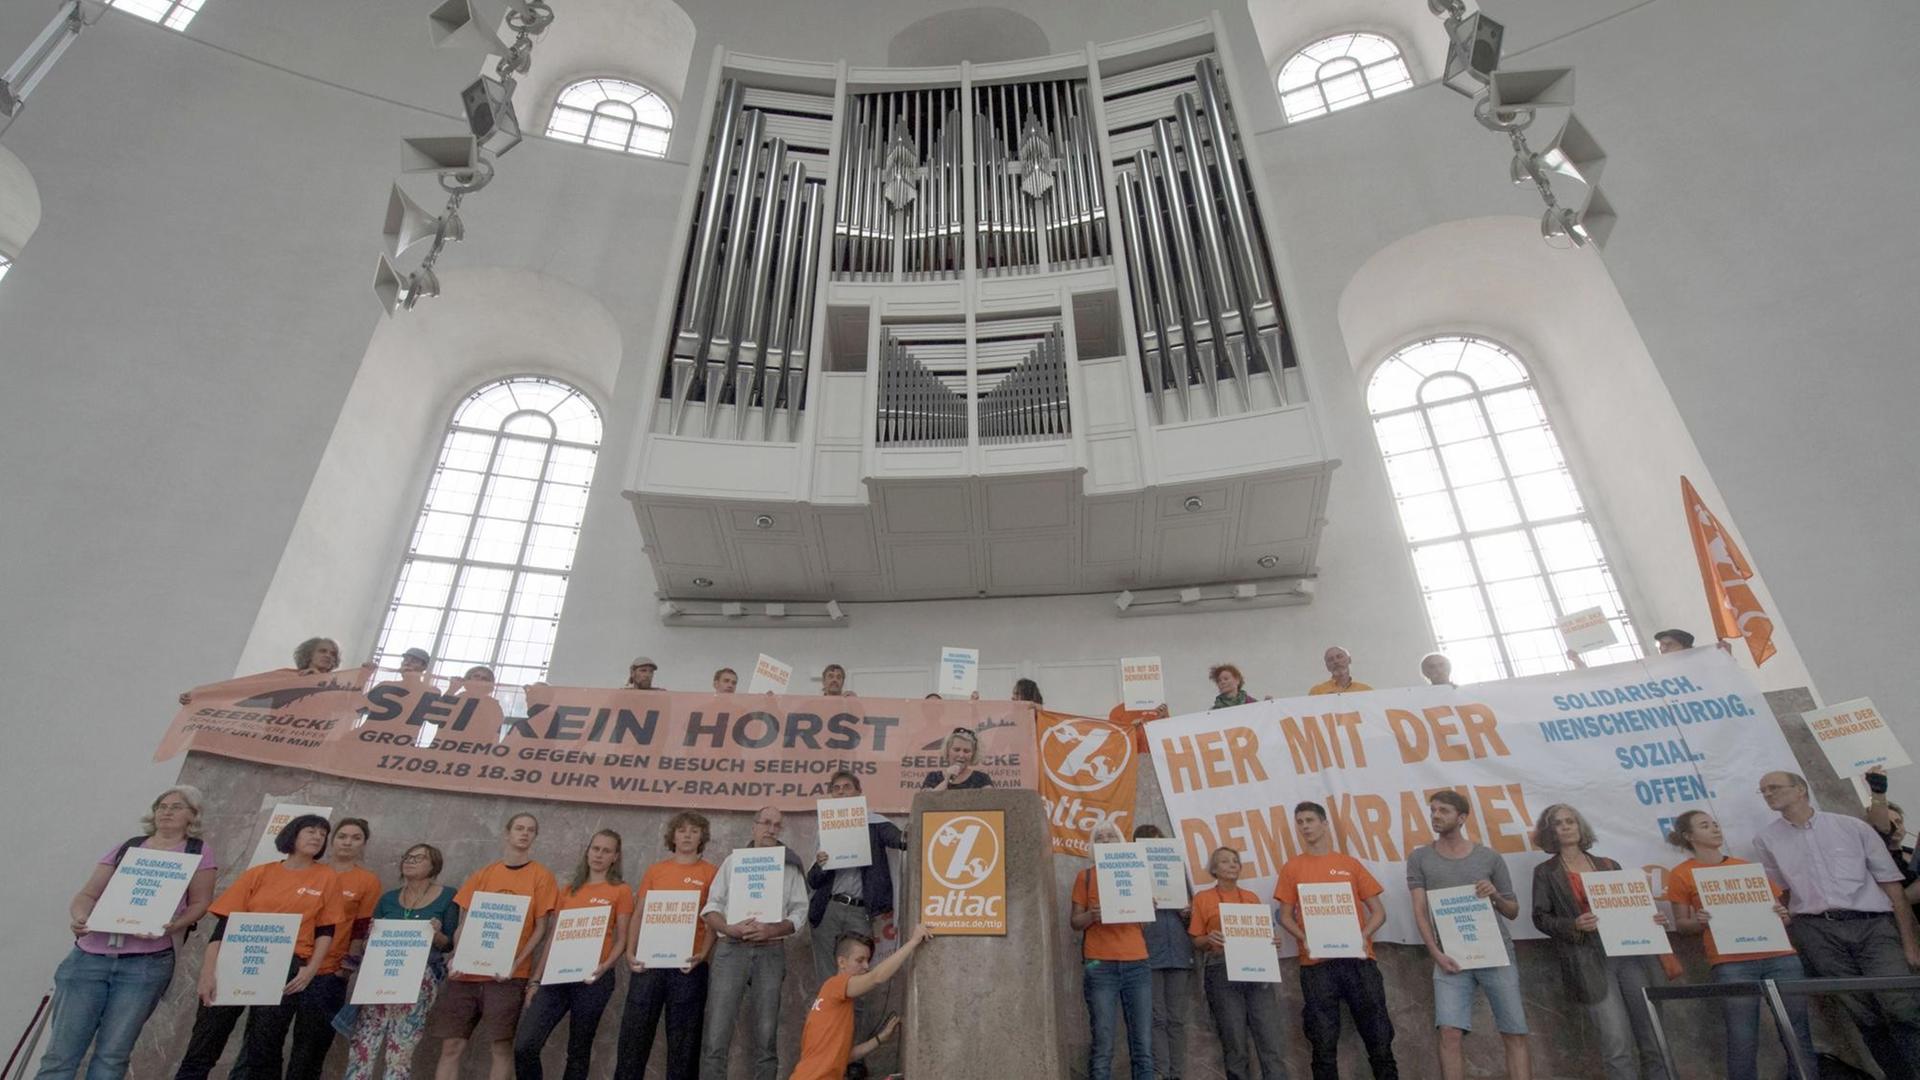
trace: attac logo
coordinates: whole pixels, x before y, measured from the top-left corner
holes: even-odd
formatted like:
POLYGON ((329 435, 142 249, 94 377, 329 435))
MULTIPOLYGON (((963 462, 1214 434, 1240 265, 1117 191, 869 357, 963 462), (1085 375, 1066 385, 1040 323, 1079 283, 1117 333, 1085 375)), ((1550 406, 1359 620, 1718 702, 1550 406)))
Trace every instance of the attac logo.
POLYGON ((937 934, 1004 935, 1006 931, 1005 831, 1002 811, 928 812, 922 818, 923 920, 937 934))
POLYGON ((1137 759, 1129 730, 1103 720, 1039 711, 1035 719, 1041 771, 1038 787, 1048 810, 1053 852, 1091 858, 1090 835, 1099 825, 1112 824, 1129 836, 1135 803, 1137 759))
POLYGON ((1041 765, 1048 778, 1061 789, 1078 793, 1102 792, 1112 787, 1130 768, 1134 752, 1132 741, 1124 730, 1107 722, 1081 718, 1067 718, 1046 728, 1041 736, 1041 765))

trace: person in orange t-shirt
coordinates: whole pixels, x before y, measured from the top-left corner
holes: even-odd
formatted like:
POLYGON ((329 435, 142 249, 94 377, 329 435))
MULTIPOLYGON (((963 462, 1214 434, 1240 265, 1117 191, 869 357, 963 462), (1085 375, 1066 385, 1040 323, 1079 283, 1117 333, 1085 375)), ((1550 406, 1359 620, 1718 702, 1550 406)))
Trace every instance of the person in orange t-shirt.
MULTIPOLYGON (((1667 841, 1691 856, 1668 872, 1666 898, 1672 903, 1674 929, 1688 933, 1704 932, 1703 943, 1714 983, 1806 979, 1802 961, 1794 950, 1725 954, 1719 950, 1710 925, 1710 915, 1701 902, 1695 876, 1697 869, 1751 864, 1723 854, 1724 836, 1719 823, 1705 810, 1688 810, 1677 817, 1667 841)), ((1726 1067, 1728 1080, 1757 1080, 1757 1062, 1760 1004, 1758 998, 1737 998, 1723 1001, 1727 1048, 1726 1067)), ((1806 1063, 1816 1065, 1818 1060, 1811 1035, 1808 999, 1802 995, 1783 995, 1793 1033, 1779 1032, 1783 1045, 1791 1038, 1796 1040, 1806 1063)), ((1779 902, 1781 889, 1768 881, 1775 900, 1774 911, 1784 923, 1790 919, 1788 909, 1779 902)))
POLYGON ((807 1014, 802 1037, 801 1056, 788 1080, 842 1080, 851 1061, 862 1059, 893 1039, 900 1023, 897 1017, 887 1019, 873 1037, 856 1045, 853 1040, 855 1017, 854 1001, 881 987, 902 969, 910 957, 933 936, 927 926, 922 923, 888 957, 870 968, 873 946, 872 938, 853 932, 840 934, 835 950, 838 972, 823 983, 807 1014))
POLYGON ((203 1080, 217 1063, 243 1010, 249 1016, 237 1069, 256 1077, 282 1077, 282 1046, 296 1014, 334 940, 350 931, 350 919, 342 904, 335 872, 318 861, 325 853, 331 828, 326 818, 311 814, 295 817, 276 835, 275 847, 288 857, 279 862, 265 863, 243 872, 208 908, 219 920, 205 951, 198 984, 200 1003, 187 1049, 175 1074, 177 1080, 203 1080), (229 916, 240 914, 286 913, 301 916, 289 976, 281 1001, 274 1005, 238 1006, 216 1005, 218 957, 229 916))
POLYGON ((1372 686, 1353 680, 1351 673, 1351 654, 1341 646, 1336 645, 1328 648, 1324 653, 1323 661, 1330 678, 1314 686, 1309 691, 1309 695, 1320 695, 1370 691, 1372 686))
MULTIPOLYGON (((600 907, 610 909, 597 965, 580 981, 542 986, 538 975, 527 983, 528 1004, 514 1040, 516 1080, 542 1080, 541 1052, 556 1026, 571 1013, 565 1080, 586 1080, 590 1070, 593 1045, 600 1018, 611 998, 616 977, 608 973, 627 939, 634 895, 622 882, 622 839, 618 832, 604 828, 593 835, 568 886, 559 896, 556 913, 600 907)), ((538 967, 543 971, 555 940, 549 933, 538 967)))
MULTIPOLYGON (((1148 1077, 1155 1075, 1152 1048, 1152 976, 1144 934, 1139 923, 1103 923, 1095 869, 1089 867, 1078 874, 1072 891, 1070 924, 1074 930, 1083 932, 1083 992, 1091 1027, 1089 1080, 1109 1080, 1116 1023, 1124 1010, 1131 1076, 1148 1077)), ((1102 822, 1090 834, 1093 844, 1123 843, 1125 839, 1117 825, 1102 822)))
POLYGON ((1143 755, 1150 752, 1145 733, 1146 724, 1152 720, 1167 718, 1170 714, 1168 707, 1163 702, 1154 709, 1130 710, 1122 703, 1114 706, 1106 717, 1109 723, 1131 730, 1135 751, 1143 755))
POLYGON ((336 873, 343 909, 351 924, 350 932, 336 934, 309 989, 301 995, 301 1003, 294 1020, 285 1080, 319 1080, 336 1033, 331 1021, 347 1001, 349 976, 358 967, 381 891, 380 877, 365 868, 363 861, 365 846, 370 837, 370 826, 363 818, 345 817, 333 827, 325 865, 336 873))
POLYGON ((479 1039, 489 1046, 489 1080, 510 1080, 513 1070, 513 1038, 525 998, 525 984, 558 900, 558 886, 550 871, 530 856, 540 828, 535 815, 520 811, 508 819, 503 839, 503 857, 470 875, 455 897, 464 914, 456 933, 452 952, 458 958, 461 938, 486 920, 471 916, 475 894, 485 892, 529 897, 529 902, 521 928, 518 949, 510 973, 490 976, 460 973, 456 968, 435 1003, 425 1026, 425 1037, 442 1039, 435 1080, 458 1080, 462 1058, 470 1040, 479 1039))
MULTIPOLYGON (((709 975, 706 962, 715 937, 696 914, 691 958, 679 968, 649 967, 634 959, 643 918, 632 918, 625 948, 630 974, 618 1042, 616 1080, 639 1080, 645 1073, 663 1013, 666 1021, 666 1080, 697 1080, 709 975)), ((692 891, 698 894, 695 913, 704 908, 719 867, 701 857, 712 836, 709 820, 698 812, 682 811, 668 821, 663 837, 670 857, 648 867, 635 889, 636 911, 643 915, 647 895, 654 891, 692 891)))
MULTIPOLYGON (((1196 950, 1204 956, 1203 979, 1205 995, 1221 1041, 1224 1070, 1230 1078, 1252 1078, 1251 1062, 1258 1060, 1261 1078, 1286 1077, 1283 1022, 1273 987, 1267 983, 1231 981, 1225 961, 1225 941, 1221 928, 1220 906, 1224 903, 1263 903, 1256 893, 1238 887, 1242 865, 1239 852, 1223 846, 1212 853, 1207 866, 1215 885, 1193 895, 1188 931, 1196 950)), ((1277 930, 1275 944, 1282 943, 1277 930)))
POLYGON ((1294 822, 1305 850, 1283 863, 1274 894, 1280 927, 1300 942, 1300 974, 1303 999, 1302 1024, 1311 1049, 1311 1065, 1313 1080, 1339 1080, 1338 1047, 1344 1001, 1365 1044, 1374 1080, 1398 1080, 1397 1064, 1392 1051, 1393 1031, 1382 978, 1374 957, 1372 936, 1385 921, 1382 887, 1359 860, 1333 849, 1326 811, 1321 804, 1305 800, 1294 807, 1294 822), (1343 884, 1350 885, 1355 917, 1365 944, 1365 957, 1313 957, 1299 910, 1302 884, 1343 884))

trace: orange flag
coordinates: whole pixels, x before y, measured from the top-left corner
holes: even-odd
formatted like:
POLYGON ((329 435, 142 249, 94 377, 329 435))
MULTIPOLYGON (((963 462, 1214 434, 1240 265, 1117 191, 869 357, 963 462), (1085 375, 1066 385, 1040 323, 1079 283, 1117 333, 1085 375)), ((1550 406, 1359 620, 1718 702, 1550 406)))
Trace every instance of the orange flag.
POLYGON ((1755 574, 1734 540, 1700 498, 1690 482, 1682 476, 1683 499, 1691 536, 1698 558, 1717 637, 1722 639, 1745 638, 1756 665, 1762 664, 1777 651, 1772 642, 1773 625, 1750 584, 1755 574))

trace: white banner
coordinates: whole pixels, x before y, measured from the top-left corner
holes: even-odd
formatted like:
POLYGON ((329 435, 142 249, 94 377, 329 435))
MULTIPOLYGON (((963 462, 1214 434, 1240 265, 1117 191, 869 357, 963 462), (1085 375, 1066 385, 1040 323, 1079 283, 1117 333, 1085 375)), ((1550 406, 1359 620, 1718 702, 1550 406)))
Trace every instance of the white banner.
POLYGON ((215 1005, 274 1005, 281 1002, 289 974, 302 917, 292 914, 254 913, 235 913, 229 916, 217 960, 215 1005))
POLYGON ((429 920, 377 919, 372 922, 366 948, 350 999, 352 1004, 411 1004, 419 999, 433 936, 432 924, 429 920))
POLYGON ((640 930, 636 940, 634 959, 648 967, 678 968, 691 961, 702 898, 697 890, 655 890, 648 891, 642 906, 640 930))
MULTIPOLYGON (((1529 842, 1537 814, 1561 801, 1579 807, 1598 833, 1597 851, 1655 875, 1654 894, 1663 894, 1665 868, 1681 860, 1663 839, 1674 817, 1690 808, 1708 809, 1723 824, 1730 853, 1750 858, 1754 834, 1772 817, 1757 792, 1757 780, 1767 770, 1799 768, 1763 698, 1730 656, 1718 649, 1698 649, 1600 668, 1460 687, 1423 687, 1257 702, 1239 708, 1170 718, 1145 727, 1167 811, 1196 889, 1212 882, 1204 867, 1213 848, 1229 846, 1242 851, 1242 887, 1271 896, 1280 866, 1302 848, 1292 826, 1292 807, 1305 799, 1326 805, 1337 848, 1362 861, 1383 886, 1388 917, 1375 941, 1421 943, 1404 882, 1407 853, 1432 841, 1426 796, 1444 788, 1459 792, 1471 805, 1466 834, 1505 857, 1523 913, 1531 910, 1531 869, 1543 857, 1529 842)), ((1539 937, 1524 914, 1507 925, 1515 937, 1539 937)))
POLYGON ((589 907, 569 909, 557 912, 552 930, 553 935, 540 981, 543 985, 572 983, 585 981, 599 965, 613 913, 611 906, 597 905, 589 907))
POLYGON ((868 826, 868 808, 864 795, 842 798, 824 798, 817 800, 817 826, 820 850, 829 856, 824 868, 830 870, 866 867, 872 864, 872 847, 868 826))
POLYGON ((158 935, 173 917, 203 856, 197 853, 175 852, 134 847, 128 849, 87 919, 86 926, 90 930, 111 934, 158 935))
POLYGON ((530 902, 530 897, 490 892, 474 892, 470 910, 464 913, 458 941, 451 962, 451 970, 456 973, 486 976, 512 975, 530 902))

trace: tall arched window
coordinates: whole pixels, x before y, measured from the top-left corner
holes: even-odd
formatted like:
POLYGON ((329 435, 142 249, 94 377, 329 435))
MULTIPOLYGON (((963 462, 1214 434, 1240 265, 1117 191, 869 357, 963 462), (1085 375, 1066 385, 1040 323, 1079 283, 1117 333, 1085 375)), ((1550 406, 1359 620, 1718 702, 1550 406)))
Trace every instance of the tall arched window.
POLYGON ((602 431, 598 410, 578 389, 552 379, 516 376, 477 388, 455 410, 396 585, 377 653, 382 668, 398 668, 403 651, 417 646, 433 654, 435 674, 458 676, 477 663, 493 667, 497 682, 515 686, 545 679, 602 431))
POLYGON ((646 156, 663 157, 666 152, 673 124, 672 110, 658 93, 636 83, 610 78, 593 78, 570 84, 560 92, 546 131, 549 137, 646 156))
POLYGON ((110 6, 125 11, 174 30, 184 30, 202 6, 203 0, 110 0, 110 6))
POLYGON ((1486 339, 1457 336, 1420 341, 1393 354, 1375 371, 1367 391, 1368 403, 1439 648, 1452 659, 1458 681, 1475 681, 1570 669, 1556 623, 1565 615, 1598 605, 1614 623, 1620 644, 1585 654, 1591 664, 1627 660, 1642 654, 1603 551, 1526 366, 1514 354, 1486 339))
POLYGON ((1398 47, 1385 37, 1372 33, 1352 32, 1334 35, 1305 47, 1283 65, 1277 81, 1285 114, 1289 122, 1320 116, 1409 88, 1412 84, 1411 73, 1398 47))

